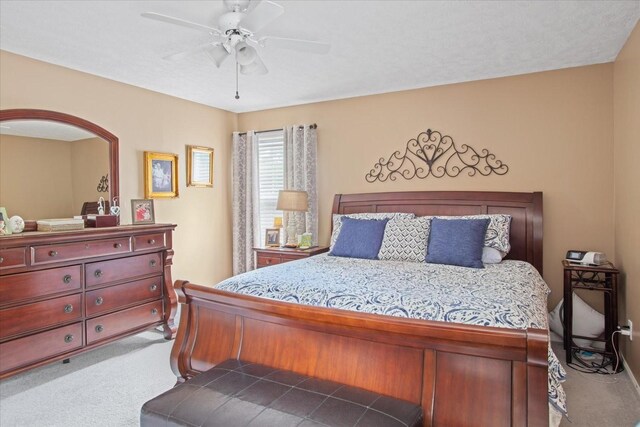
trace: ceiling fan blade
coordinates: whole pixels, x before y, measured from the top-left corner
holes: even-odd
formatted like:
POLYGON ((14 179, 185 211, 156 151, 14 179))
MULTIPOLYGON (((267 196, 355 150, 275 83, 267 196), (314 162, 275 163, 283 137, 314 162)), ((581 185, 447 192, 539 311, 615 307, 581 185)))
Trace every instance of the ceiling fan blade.
POLYGON ((174 61, 181 60, 191 55, 205 50, 209 47, 212 47, 213 42, 207 42, 207 43, 199 45, 195 47, 180 51, 172 53, 163 57, 164 60, 174 61))
POLYGON ((197 23, 153 12, 144 12, 140 16, 150 19, 167 23, 169 23, 185 27, 207 32, 214 34, 221 34, 221 31, 216 28, 197 23))
POLYGON ((239 26, 254 33, 258 31, 277 18, 284 13, 284 8, 277 4, 267 0, 262 1, 239 22, 239 26))
POLYGON ((271 46, 303 52, 322 54, 328 53, 331 47, 329 43, 296 39, 266 36, 259 39, 259 44, 262 46, 271 46))
POLYGON ((209 56, 215 64, 218 69, 224 61, 230 54, 226 47, 222 44, 217 44, 215 45, 211 45, 206 51, 209 56))
POLYGON ((249 75, 258 74, 263 75, 268 73, 268 70, 265 65, 261 59, 259 55, 256 55, 255 60, 251 63, 247 65, 239 65, 241 74, 249 75))

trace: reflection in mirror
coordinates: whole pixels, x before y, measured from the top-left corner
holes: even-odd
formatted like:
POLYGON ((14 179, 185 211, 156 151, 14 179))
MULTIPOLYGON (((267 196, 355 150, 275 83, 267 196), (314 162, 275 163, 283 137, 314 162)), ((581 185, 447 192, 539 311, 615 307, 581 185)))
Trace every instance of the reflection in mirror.
POLYGON ((79 215, 84 202, 97 200, 101 196, 108 200, 110 194, 107 181, 101 183, 101 179, 109 174, 110 162, 109 143, 92 133, 78 127, 59 122, 43 120, 9 120, 0 122, 0 206, 7 208, 9 215, 18 215, 26 219, 67 218, 79 215))

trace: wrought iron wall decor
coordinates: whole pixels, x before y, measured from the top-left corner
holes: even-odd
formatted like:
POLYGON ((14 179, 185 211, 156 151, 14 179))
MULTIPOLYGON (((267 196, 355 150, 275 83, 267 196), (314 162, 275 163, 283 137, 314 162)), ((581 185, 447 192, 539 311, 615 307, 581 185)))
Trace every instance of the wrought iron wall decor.
POLYGON ((108 192, 109 190, 109 185, 108 174, 101 178, 97 186, 97 191, 100 192, 108 192))
POLYGON ((503 175, 509 171, 509 167, 486 149, 482 149, 480 153, 465 143, 458 147, 450 136, 429 129, 407 142, 404 153, 399 150, 394 152, 387 160, 381 158, 364 178, 371 183, 377 181, 396 180, 398 176, 409 180, 416 177, 422 179, 426 178, 430 175, 436 178, 441 178, 445 176, 456 177, 467 170, 469 176, 474 176, 478 173, 484 176, 492 174, 503 175))

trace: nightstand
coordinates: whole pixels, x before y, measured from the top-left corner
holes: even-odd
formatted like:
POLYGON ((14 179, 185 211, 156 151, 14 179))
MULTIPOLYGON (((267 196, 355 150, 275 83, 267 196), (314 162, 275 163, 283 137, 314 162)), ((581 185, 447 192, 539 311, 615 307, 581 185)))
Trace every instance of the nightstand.
MULTIPOLYGON (((582 350, 601 354, 610 361, 614 361, 616 357, 612 347, 612 336, 617 327, 618 320, 617 293, 618 271, 611 262, 600 266, 588 266, 573 264, 563 259, 564 279, 564 315, 563 319, 564 327, 564 347, 566 351, 566 362, 571 364, 573 353, 582 350), (577 289, 583 289, 602 293, 604 298, 605 332, 604 339, 600 339, 573 335, 573 292, 577 289), (598 350, 589 347, 585 348, 576 345, 573 340, 575 338, 596 341, 605 342, 605 350, 598 350)), ((614 335, 613 341, 619 353, 618 336, 614 335)))
POLYGON ((328 251, 330 247, 322 246, 317 246, 306 249, 278 247, 254 248, 256 259, 256 267, 260 268, 296 260, 320 254, 328 251))

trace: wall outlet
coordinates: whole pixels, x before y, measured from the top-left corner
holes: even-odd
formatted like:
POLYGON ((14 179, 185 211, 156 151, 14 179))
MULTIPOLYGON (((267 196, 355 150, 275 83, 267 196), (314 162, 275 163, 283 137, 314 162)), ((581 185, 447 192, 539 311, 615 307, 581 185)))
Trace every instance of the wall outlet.
POLYGON ((628 318, 627 325, 620 327, 619 325, 618 329, 621 335, 628 336, 631 341, 633 340, 633 322, 629 319, 628 318))

